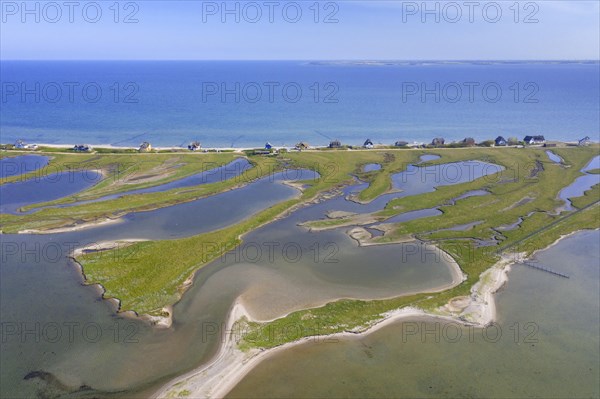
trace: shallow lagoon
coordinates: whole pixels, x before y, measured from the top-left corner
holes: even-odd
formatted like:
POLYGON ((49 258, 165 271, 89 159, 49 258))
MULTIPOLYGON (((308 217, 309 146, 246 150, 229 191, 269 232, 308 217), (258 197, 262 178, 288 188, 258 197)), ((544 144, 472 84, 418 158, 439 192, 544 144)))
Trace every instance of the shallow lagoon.
MULTIPOLYGON (((209 169, 196 174, 172 181, 167 183, 145 188, 132 190, 116 194, 107 195, 96 199, 91 200, 77 201, 77 202, 60 205, 56 207, 68 207, 91 203, 99 202, 119 198, 128 195, 151 193, 168 191, 172 189, 189 187, 219 182, 238 177, 253 166, 244 158, 239 158, 225 165, 209 169)), ((211 164, 203 164, 203 169, 206 169, 211 164)))
MULTIPOLYGON (((380 208, 394 196, 419 192, 416 181, 408 191, 383 196, 367 205, 356 204, 339 197, 300 209, 289 217, 269 224, 247 235, 243 246, 206 266, 196 274, 194 284, 174 308, 173 328, 159 331, 136 319, 124 318, 114 314, 114 305, 101 299, 98 288, 80 285, 82 278, 76 267, 65 258, 70 248, 105 239, 150 237, 158 238, 195 234, 216 225, 200 222, 200 216, 211 211, 201 205, 212 197, 153 211, 135 214, 120 226, 104 226, 76 232, 44 236, 8 235, 4 239, 6 262, 2 263, 0 283, 3 294, 2 321, 8 323, 57 323, 61 326, 75 322, 80 329, 92 322, 103 333, 96 343, 80 331, 73 341, 50 342, 46 340, 3 346, 2 369, 11 371, 2 375, 2 396, 31 396, 43 391, 45 395, 77 391, 82 384, 92 388, 89 392, 71 393, 75 396, 122 396, 125 389, 128 396, 147 395, 169 379, 209 360, 219 348, 220 334, 209 332, 224 321, 233 302, 241 296, 253 316, 262 319, 278 317, 296 309, 318 305, 339 297, 364 298, 381 298, 437 288, 453 281, 448 261, 440 252, 421 246, 391 245, 361 248, 340 229, 309 234, 299 223, 322 217, 328 209, 336 209, 341 205, 362 211, 380 208), (25 375, 37 369, 52 374, 61 384, 37 377, 24 380, 25 375), (24 258, 19 248, 38 248, 40 259, 24 258), (89 367, 90 358, 102 358, 110 365, 100 370, 89 367), (164 216, 164 223, 156 227, 151 223, 150 212, 164 216)), ((247 186, 261 188, 252 195, 238 189, 223 194, 242 197, 250 208, 281 189, 283 194, 279 199, 293 195, 296 190, 283 185, 257 181, 247 186)), ((476 173, 465 174, 447 183, 462 182, 483 174, 489 164, 480 163, 476 173)), ((421 190, 432 190, 435 185, 447 182, 428 172, 421 190)), ((421 179, 420 171, 411 169, 406 181, 421 179)))
POLYGON ((353 339, 340 339, 337 343, 309 342, 279 353, 259 365, 227 396, 233 398, 268 397, 324 397, 334 394, 338 397, 476 397, 504 398, 539 397, 599 397, 598 377, 600 361, 599 317, 600 287, 600 231, 580 232, 536 256, 537 262, 549 268, 569 274, 572 278, 564 279, 517 265, 509 274, 509 281, 496 297, 499 318, 497 327, 491 327, 486 330, 448 325, 430 318, 410 319, 387 326, 369 335, 353 339))
POLYGON ((585 191, 600 183, 600 174, 589 174, 588 171, 599 168, 600 162, 600 156, 596 156, 580 171, 586 174, 579 177, 572 183, 568 186, 562 189, 559 193, 559 198, 565 202, 565 210, 573 210, 569 197, 570 198, 578 197, 584 195, 585 191))
POLYGON ((299 194, 298 190, 281 182, 285 181, 311 180, 318 177, 317 173, 307 170, 299 170, 292 172, 281 172, 265 177, 239 188, 189 202, 144 212, 130 213, 122 217, 116 229, 114 225, 108 225, 96 228, 90 233, 97 239, 103 239, 107 240, 133 238, 154 239, 165 239, 185 237, 223 228, 241 221, 250 216, 275 204, 293 197, 299 194))
POLYGON ((376 163, 372 163, 364 165, 363 170, 364 172, 368 172, 380 170, 381 169, 381 165, 376 163))
POLYGON ((3 323, 46 326, 50 323, 75 323, 79 329, 74 341, 68 342, 63 329, 63 339, 53 343, 44 338, 38 343, 28 340, 18 344, 10 337, 12 344, 3 346, 2 366, 3 370, 2 393, 6 397, 33 396, 41 389, 47 393, 64 390, 37 379, 23 380, 24 376, 37 369, 50 373, 73 391, 83 384, 90 386, 94 395, 107 396, 108 391, 128 390, 127 396, 136 395, 133 391, 150 392, 168 379, 208 361, 219 347, 220 335, 207 333, 225 320, 232 302, 241 295, 254 315, 259 318, 278 317, 293 309, 319 304, 337 296, 362 297, 383 297, 416 289, 423 289, 449 283, 452 279, 446 262, 431 255, 423 264, 418 248, 402 260, 402 246, 391 246, 363 249, 341 231, 315 235, 303 233, 298 238, 287 224, 295 221, 285 220, 281 224, 273 223, 247 237, 247 243, 262 243, 262 235, 272 242, 275 236, 279 244, 272 262, 266 254, 256 261, 252 252, 234 252, 200 270, 192 287, 175 307, 173 329, 157 330, 138 320, 123 318, 114 314, 114 308, 108 301, 100 301, 98 289, 80 285, 81 277, 78 270, 64 258, 69 243, 85 244, 80 235, 75 233, 47 236, 5 236, 6 242, 30 248, 39 245, 50 250, 64 251, 62 256, 21 261, 21 253, 8 257, 1 267, 2 311, 3 323), (279 249, 290 243, 302 246, 302 255, 295 263, 289 262, 290 253, 279 249), (92 342, 81 330, 88 322, 102 331, 102 338, 92 342), (106 366, 101 369, 89 366, 91 359, 105 359, 106 366), (328 245, 337 240, 338 253, 332 253, 328 245), (379 259, 379 264, 366 267, 374 255, 379 259), (115 325, 121 335, 115 343, 115 325), (310 246, 319 245, 316 253, 310 246), (315 261, 315 252, 320 260, 315 261))
POLYGON ((14 182, 0 185, 0 197, 2 198, 0 206, 0 213, 17 213, 19 208, 28 205, 58 199, 87 189, 100 182, 102 177, 100 172, 89 170, 77 170, 49 174, 45 174, 22 181, 14 182))
POLYGON ((39 155, 34 155, 28 154, 26 155, 21 155, 13 157, 8 157, 0 159, 0 178, 3 178, 20 175, 38 170, 48 165, 50 157, 39 155))

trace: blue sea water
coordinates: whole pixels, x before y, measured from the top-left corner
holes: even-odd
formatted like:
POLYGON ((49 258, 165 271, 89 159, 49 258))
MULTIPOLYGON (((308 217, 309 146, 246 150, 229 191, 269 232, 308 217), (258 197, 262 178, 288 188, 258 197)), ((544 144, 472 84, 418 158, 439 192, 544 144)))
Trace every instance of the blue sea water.
POLYGON ((159 146, 180 146, 198 139, 206 147, 236 147, 259 146, 268 141, 275 145, 292 145, 301 140, 317 145, 327 144, 332 138, 347 144, 362 144, 367 137, 378 143, 392 143, 398 140, 426 142, 439 135, 449 141, 471 136, 478 140, 493 139, 498 135, 520 137, 542 133, 547 139, 575 140, 587 135, 598 141, 600 134, 600 64, 596 62, 565 63, 489 62, 374 63, 277 61, 271 62, 219 61, 1 61, 0 66, 1 94, 0 143, 10 143, 22 138, 31 143, 77 143, 134 146, 145 140, 159 146))

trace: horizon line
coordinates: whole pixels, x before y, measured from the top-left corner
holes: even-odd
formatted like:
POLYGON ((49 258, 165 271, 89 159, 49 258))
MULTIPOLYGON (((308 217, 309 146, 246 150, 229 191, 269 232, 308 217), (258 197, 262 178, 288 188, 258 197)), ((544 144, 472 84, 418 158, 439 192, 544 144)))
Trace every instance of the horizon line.
POLYGON ((187 59, 183 58, 179 59, 153 59, 149 58, 139 59, 103 59, 99 58, 79 59, 16 59, 0 59, 0 62, 9 61, 95 61, 138 61, 142 62, 149 61, 153 61, 157 62, 162 61, 166 62, 173 61, 188 61, 223 62, 227 61, 234 62, 262 62, 266 61, 277 62, 600 62, 600 58, 596 59, 373 59, 281 59, 187 59))

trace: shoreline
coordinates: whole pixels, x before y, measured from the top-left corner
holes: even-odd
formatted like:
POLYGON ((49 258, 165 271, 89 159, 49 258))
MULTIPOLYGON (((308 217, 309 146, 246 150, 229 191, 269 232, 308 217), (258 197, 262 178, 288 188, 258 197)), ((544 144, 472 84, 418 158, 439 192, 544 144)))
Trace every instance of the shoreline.
MULTIPOLYGON (((481 274, 478 282, 472 287, 470 296, 453 298, 445 305, 432 312, 412 307, 406 307, 390 311, 382 314, 383 318, 374 322, 363 330, 355 332, 344 332, 326 335, 307 337, 269 349, 253 349, 245 353, 237 348, 235 334, 225 334, 225 340, 215 357, 203 365, 170 381, 153 394, 151 398, 173 398, 186 396, 220 398, 226 395, 255 367, 261 362, 282 351, 312 341, 325 341, 340 338, 360 338, 377 331, 393 323, 412 317, 435 319, 458 323, 470 326, 484 327, 497 320, 496 300, 495 295, 509 280, 508 274, 518 259, 525 259, 524 253, 507 253, 498 262, 481 274), (453 306, 456 300, 463 301, 457 309, 453 306)), ((226 332, 232 332, 234 324, 244 316, 251 321, 247 309, 239 298, 233 304, 228 317, 226 332)), ((564 239, 590 229, 581 229, 561 236, 549 245, 532 253, 527 259, 534 257, 536 253, 550 249, 564 239)))
POLYGON ((77 267, 81 276, 83 285, 97 289, 101 300, 106 301, 113 305, 115 314, 125 317, 135 319, 140 319, 149 323, 158 328, 171 328, 173 321, 173 305, 166 305, 161 309, 168 316, 154 316, 147 314, 140 314, 133 310, 121 310, 122 304, 120 299, 116 297, 106 297, 106 288, 100 283, 89 283, 84 267, 76 258, 83 254, 85 250, 92 249, 98 252, 118 248, 120 244, 129 245, 134 244, 139 242, 150 241, 146 239, 119 239, 119 240, 99 242, 76 248, 67 256, 77 267))
POLYGON ((116 218, 107 218, 96 221, 77 224, 71 226, 67 226, 58 228, 45 230, 33 229, 20 230, 15 234, 51 234, 71 232, 91 228, 107 225, 113 224, 117 224, 122 222, 122 217, 118 217, 116 218))
MULTIPOLYGON (((130 238, 111 241, 105 241, 74 249, 69 255, 70 258, 77 266, 83 279, 84 284, 90 286, 97 286, 101 289, 99 293, 102 300, 106 300, 115 304, 115 313, 127 317, 131 317, 143 320, 155 327, 160 328, 170 328, 173 323, 173 308, 181 299, 183 295, 194 283, 195 275, 203 266, 191 273, 179 288, 179 298, 173 303, 167 304, 160 310, 167 315, 161 316, 148 314, 144 313, 140 314, 134 310, 121 310, 121 299, 114 297, 105 297, 106 289, 99 283, 88 284, 83 265, 77 259, 87 248, 92 248, 99 252, 116 248, 120 243, 129 244, 152 240, 146 239, 142 239, 130 238)), ((297 200, 302 195, 303 189, 300 185, 293 182, 284 180, 280 183, 289 186, 298 191, 296 198, 297 200)), ((275 216, 275 218, 260 225, 256 228, 259 228, 269 223, 279 220, 296 208, 292 207, 275 216)), ((107 223, 120 222, 122 218, 108 219, 107 223)), ((88 227, 94 227, 104 223, 88 223, 88 227)), ((68 231, 78 230, 77 226, 64 229, 68 231)), ((59 229, 46 232, 47 234, 56 233, 59 229)), ((241 240, 246 233, 245 233, 238 236, 241 240)), ((316 199, 314 197, 306 203, 316 199)), ((303 203, 296 205, 305 205, 303 203)))
MULTIPOLYGON (((382 314, 382 318, 357 331, 349 331, 319 336, 310 336, 272 348, 264 350, 254 348, 245 353, 237 347, 234 324, 241 319, 245 318, 250 321, 267 322, 263 320, 256 320, 252 318, 249 311, 239 297, 233 304, 228 316, 225 332, 231 332, 225 335, 225 339, 215 357, 207 363, 183 375, 176 378, 162 387, 151 398, 166 398, 177 397, 177 392, 190 391, 192 397, 211 397, 218 398, 223 397, 257 365, 264 360, 283 350, 311 341, 328 340, 339 338, 358 338, 376 331, 388 325, 404 318, 425 316, 450 321, 457 321, 463 324, 471 324, 448 315, 428 313, 418 308, 408 307, 393 310, 382 314)), ((450 257, 452 280, 448 285, 433 288, 423 292, 428 293, 442 292, 461 283, 466 277, 456 262, 450 257)))
MULTIPOLYGON (((142 210, 130 210, 118 212, 111 217, 107 217, 103 219, 82 223, 77 223, 73 225, 50 229, 28 229, 22 230, 10 234, 49 234, 70 232, 90 228, 97 227, 103 225, 115 223, 119 223, 123 221, 123 217, 130 213, 144 212, 148 212, 160 209, 192 202, 212 196, 221 194, 238 189, 242 188, 268 176, 262 176, 248 181, 236 184, 221 191, 213 194, 203 194, 198 197, 191 198, 181 202, 179 202, 165 206, 156 205, 142 210)), ((281 183, 296 189, 301 193, 305 190, 302 185, 291 181, 282 180, 281 183)), ((117 193, 118 195, 127 196, 127 192, 117 193)), ((75 207, 78 203, 74 203, 75 207)))
MULTIPOLYGON (((139 151, 139 146, 117 146, 105 143, 97 144, 85 144, 91 146, 92 150, 88 152, 73 152, 73 147, 81 144, 69 143, 58 144, 52 143, 35 143, 36 148, 5 148, 1 150, 4 152, 34 154, 44 154, 46 152, 38 147, 44 147, 55 150, 64 150, 65 152, 77 154, 91 154, 95 153, 94 149, 121 151, 126 151, 133 150, 142 154, 152 154, 161 151, 167 151, 202 154, 206 153, 225 152, 243 153, 244 151, 264 149, 264 144, 258 144, 255 146, 233 147, 220 146, 202 147, 198 150, 193 151, 184 146, 153 146, 151 151, 139 151)), ((393 143, 380 143, 370 148, 367 148, 359 144, 344 144, 339 148, 330 148, 328 144, 311 146, 308 148, 299 150, 293 145, 272 146, 272 149, 276 151, 282 150, 302 152, 307 151, 315 151, 328 150, 337 151, 341 150, 360 151, 394 150, 432 150, 486 148, 491 148, 477 145, 471 146, 458 146, 454 147, 444 146, 440 147, 436 146, 431 146, 431 142, 416 142, 416 141, 403 146, 397 146, 393 143)), ((548 140, 552 142, 564 147, 577 146, 577 141, 548 140)), ((520 148, 524 145, 507 145, 505 146, 491 146, 494 148, 520 148)), ((528 148, 547 148, 542 144, 533 144, 524 146, 528 148)), ((0 146, 12 146, 12 143, 0 143, 0 146)), ((599 144, 596 142, 592 142, 592 145, 599 144)), ((50 151, 49 153, 54 153, 58 151, 50 151)))
MULTIPOLYGON (((383 319, 360 332, 346 332, 327 335, 306 337, 286 344, 265 350, 255 349, 245 352, 238 349, 236 345, 236 336, 232 334, 225 334, 225 341, 216 356, 206 364, 171 381, 154 394, 151 398, 175 398, 187 395, 177 395, 182 392, 191 392, 188 396, 196 398, 223 398, 253 369, 263 361, 284 350, 312 341, 325 341, 340 338, 358 338, 367 335, 401 319, 426 315, 423 311, 413 308, 404 308, 399 310, 388 312, 383 319)), ((234 303, 228 319, 226 332, 231 332, 235 322, 243 317, 250 318, 244 305, 239 300, 234 303)))

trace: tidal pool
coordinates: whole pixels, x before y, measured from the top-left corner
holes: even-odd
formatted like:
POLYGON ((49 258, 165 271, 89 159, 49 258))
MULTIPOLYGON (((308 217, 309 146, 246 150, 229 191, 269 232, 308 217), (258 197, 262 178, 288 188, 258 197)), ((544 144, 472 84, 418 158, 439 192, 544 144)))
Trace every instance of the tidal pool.
POLYGON ((9 213, 13 214, 18 213, 18 209, 24 206, 57 199, 77 193, 86 189, 100 182, 102 176, 100 172, 91 170, 77 170, 75 171, 68 171, 37 176, 23 181, 14 182, 0 185, 0 213, 9 213))
POLYGON ((381 170, 381 165, 376 163, 372 163, 364 165, 363 170, 365 172, 369 172, 374 171, 381 170))
POLYGON ((393 397, 445 398, 468 397, 497 398, 545 397, 566 398, 599 396, 600 334, 600 231, 581 232, 538 254, 535 261, 546 267, 569 274, 571 279, 559 278, 547 273, 516 265, 509 274, 509 281, 496 296, 499 319, 497 324, 486 329, 472 328, 431 318, 408 319, 392 324, 365 336, 329 341, 307 342, 276 354, 251 371, 229 394, 228 398, 279 398, 296 397, 313 398, 330 396, 366 398, 393 397))
MULTIPOLYGON (((252 167, 246 158, 238 158, 228 164, 218 167, 207 169, 213 163, 206 163, 203 165, 205 170, 196 174, 166 183, 146 188, 132 190, 120 193, 108 195, 99 198, 74 202, 50 207, 56 207, 63 208, 99 202, 119 198, 128 195, 161 192, 173 189, 189 187, 219 182, 238 177, 244 172, 252 167)), ((41 207, 34 210, 43 209, 47 207, 41 207)))
POLYGON ((281 183, 285 181, 309 180, 317 178, 318 174, 309 170, 295 170, 278 173, 259 179, 242 187, 192 201, 150 211, 130 213, 122 217, 118 225, 106 225, 95 228, 91 234, 98 239, 102 238, 108 240, 132 238, 155 239, 164 239, 185 237, 220 229, 244 220, 250 216, 271 206, 300 194, 297 189, 281 183))
POLYGON ((27 155, 21 155, 13 157, 9 157, 0 159, 0 178, 3 178, 20 175, 38 170, 48 165, 50 158, 46 156, 29 154, 27 155))
POLYGON ((490 194, 491 193, 485 190, 473 190, 468 192, 467 192, 457 197, 452 200, 452 204, 453 204, 457 201, 468 198, 472 197, 481 196, 485 196, 490 194))
MULTIPOLYGON (((478 161, 466 161, 444 164, 423 166, 409 165, 405 171, 391 175, 393 189, 397 191, 379 196, 372 201, 366 204, 348 201, 343 197, 338 197, 315 206, 323 210, 321 218, 325 218, 328 211, 342 211, 358 213, 374 212, 383 209, 388 202, 392 199, 421 194, 434 191, 438 187, 469 182, 479 178, 485 178, 492 182, 500 181, 503 177, 504 166, 478 161)), ((367 184, 363 183, 345 188, 344 195, 354 194, 367 187, 367 184)), ((487 195, 486 191, 478 190, 474 195, 487 195)))
POLYGON ((521 217, 519 217, 516 222, 515 222, 511 224, 502 225, 496 228, 496 230, 501 231, 510 231, 514 230, 520 226, 524 219, 521 217))
POLYGON ((587 173, 589 170, 596 169, 600 163, 600 156, 597 156, 592 159, 588 165, 580 170, 586 175, 578 177, 573 183, 559 191, 559 198, 565 202, 564 210, 572 210, 573 208, 569 199, 581 196, 583 196, 585 192, 600 183, 600 174, 591 174, 587 173))
POLYGON ((563 159, 552 151, 547 150, 546 153, 549 159, 555 163, 559 164, 563 162, 563 159))
POLYGON ((398 223, 405 222, 422 218, 427 217, 438 216, 442 214, 440 210, 436 208, 430 208, 426 209, 418 210, 413 211, 405 212, 387 219, 383 223, 398 223))
POLYGON ((439 159, 442 158, 438 155, 434 154, 427 154, 420 156, 421 163, 422 162, 427 162, 439 159))

